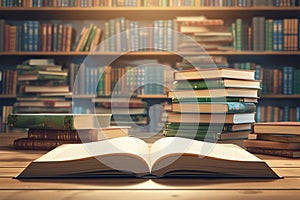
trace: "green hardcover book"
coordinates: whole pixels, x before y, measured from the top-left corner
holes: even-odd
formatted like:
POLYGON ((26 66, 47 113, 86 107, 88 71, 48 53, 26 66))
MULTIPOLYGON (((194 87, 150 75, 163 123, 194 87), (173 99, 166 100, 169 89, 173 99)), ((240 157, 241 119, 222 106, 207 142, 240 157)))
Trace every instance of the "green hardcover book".
POLYGON ((51 129, 66 130, 87 129, 93 129, 101 127, 109 127, 110 123, 111 114, 12 114, 8 116, 8 124, 13 128, 28 128, 51 129))
POLYGON ((250 130, 252 125, 251 123, 241 124, 204 124, 194 123, 196 124, 190 123, 166 123, 165 128, 171 130, 171 129, 176 130, 180 129, 185 130, 189 130, 208 131, 208 130, 211 132, 228 132, 241 131, 250 130))
POLYGON ((90 28, 89 26, 88 32, 81 45, 79 51, 84 51, 88 40, 90 38, 93 28, 94 30, 95 25, 91 24, 90 23, 90 28))
POLYGON ((236 49, 237 51, 241 51, 242 49, 242 33, 243 35, 242 30, 242 19, 236 19, 236 49))
POLYGON ((182 113, 249 113, 254 112, 256 111, 256 107, 254 103, 231 102, 216 102, 218 103, 212 102, 205 103, 193 102, 184 103, 180 102, 182 103, 173 103, 172 106, 172 110, 173 112, 182 113))
POLYGON ((96 31, 97 27, 98 26, 94 25, 93 26, 91 30, 91 33, 89 35, 85 46, 84 51, 89 51, 91 46, 91 44, 95 36, 96 31))

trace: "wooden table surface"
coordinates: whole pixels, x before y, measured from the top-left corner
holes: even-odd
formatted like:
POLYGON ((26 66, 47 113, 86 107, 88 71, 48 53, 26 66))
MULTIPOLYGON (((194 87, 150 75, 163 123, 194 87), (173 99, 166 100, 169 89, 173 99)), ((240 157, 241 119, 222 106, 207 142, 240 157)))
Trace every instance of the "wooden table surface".
POLYGON ((12 145, 14 138, 26 137, 26 133, 0 133, 0 199, 23 199, 21 200, 31 199, 55 200, 62 199, 107 199, 111 200, 116 199, 142 199, 144 200, 151 199, 228 199, 232 200, 239 199, 281 199, 285 198, 292 199, 300 199, 300 159, 292 159, 261 155, 256 155, 266 161, 277 173, 283 177, 282 179, 189 179, 140 179, 136 178, 128 179, 43 179, 18 180, 13 178, 25 168, 29 163, 42 155, 46 151, 18 150, 13 150, 12 145))

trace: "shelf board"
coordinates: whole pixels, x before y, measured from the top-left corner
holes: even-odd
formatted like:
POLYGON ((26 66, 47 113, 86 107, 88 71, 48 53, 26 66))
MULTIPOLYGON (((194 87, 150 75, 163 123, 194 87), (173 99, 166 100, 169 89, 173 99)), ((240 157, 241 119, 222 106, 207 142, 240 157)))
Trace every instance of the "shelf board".
POLYGON ((250 51, 219 51, 197 52, 171 52, 151 51, 143 51, 139 52, 0 52, 0 56, 89 56, 87 55, 94 56, 165 56, 188 55, 199 55, 204 54, 226 56, 265 56, 296 55, 300 55, 300 51, 291 51, 293 52, 285 51, 280 51, 282 52, 274 51, 264 51, 260 52, 250 51))
POLYGON ((276 95, 272 94, 270 95, 260 95, 260 98, 263 99, 296 99, 300 98, 300 94, 285 95, 281 94, 276 95))

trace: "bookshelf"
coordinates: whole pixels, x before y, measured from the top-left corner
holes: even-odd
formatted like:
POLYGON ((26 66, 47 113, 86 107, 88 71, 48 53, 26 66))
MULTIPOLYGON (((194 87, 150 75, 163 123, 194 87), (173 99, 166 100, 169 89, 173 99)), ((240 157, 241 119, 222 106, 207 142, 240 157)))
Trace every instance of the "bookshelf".
MULTIPOLYGON (((198 3, 193 6, 178 6, 174 7, 168 6, 152 6, 148 7, 142 6, 113 6, 112 1, 108 6, 86 7, 8 7, 0 6, 0 18, 9 21, 14 21, 35 20, 49 22, 55 20, 71 22, 74 21, 86 21, 87 24, 90 21, 107 21, 115 18, 124 17, 129 20, 143 20, 147 21, 160 20, 172 20, 179 16, 196 16, 200 14, 210 19, 220 18, 225 20, 225 25, 229 27, 237 18, 241 18, 246 23, 251 24, 252 18, 256 16, 262 16, 268 19, 299 18, 299 1, 295 1, 298 6, 247 6, 239 5, 222 7, 220 6, 203 6, 198 3)), ((113 52, 115 51, 80 52, 68 51, 70 52, 58 51, 1 51, 0 56, 1 60, 0 69, 4 67, 14 68, 15 65, 28 58, 54 58, 57 62, 62 63, 75 60, 82 63, 86 56, 105 57, 109 57, 122 56, 118 59, 128 59, 132 60, 139 59, 150 59, 154 58, 161 62, 167 61, 172 66, 181 59, 179 54, 186 56, 199 55, 199 52, 157 51, 113 52)), ((279 67, 285 65, 291 65, 296 67, 299 59, 300 51, 208 51, 209 56, 223 56, 227 57, 230 63, 239 62, 252 62, 264 66, 278 65, 279 67)), ((279 94, 262 94, 260 100, 262 105, 274 104, 283 98, 285 103, 289 103, 300 107, 298 100, 299 96, 298 94, 285 95, 279 94)), ((166 100, 166 95, 141 95, 140 98, 145 99, 159 99, 166 100)), ((15 99, 16 95, 0 95, 0 99, 15 99)), ((75 34, 78 36, 80 28, 75 34)), ((86 98, 84 94, 80 98, 86 98)))

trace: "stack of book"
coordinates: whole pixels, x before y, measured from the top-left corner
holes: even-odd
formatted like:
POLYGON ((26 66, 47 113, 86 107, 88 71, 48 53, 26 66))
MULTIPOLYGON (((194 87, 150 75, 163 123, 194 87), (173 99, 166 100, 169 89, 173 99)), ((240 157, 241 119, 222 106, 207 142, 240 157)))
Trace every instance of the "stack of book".
POLYGON ((241 145, 243 141, 251 131, 251 127, 255 120, 255 112, 258 95, 258 91, 260 87, 260 81, 254 80, 254 71, 246 70, 240 70, 228 68, 209 69, 187 70, 175 72, 174 77, 174 86, 175 90, 168 93, 168 97, 172 99, 172 109, 168 114, 166 127, 164 131, 164 136, 176 136, 192 138, 199 140, 226 142, 233 142, 241 145))
POLYGON ((248 140, 244 140, 244 145, 249 152, 261 154, 294 158, 300 158, 300 122, 266 122, 264 123, 258 123, 254 124, 254 133, 248 135, 248 140))
POLYGON ((61 65, 57 65, 54 63, 54 59, 30 59, 25 61, 21 64, 17 65, 18 78, 18 84, 19 90, 17 100, 16 104, 15 102, 16 113, 38 113, 43 112, 50 113, 54 112, 61 113, 66 113, 70 112, 72 106, 71 102, 65 100, 65 95, 69 94, 68 77, 68 72, 63 70, 61 65))
POLYGON ((213 51, 217 50, 221 51, 232 50, 233 35, 231 31, 229 31, 228 27, 224 25, 224 19, 208 19, 204 16, 179 16, 175 19, 178 25, 178 31, 183 34, 191 36, 189 37, 185 36, 181 37, 180 42, 178 45, 178 50, 183 51, 195 51, 199 50, 199 45, 206 50, 210 50, 213 51))
POLYGON ((141 99, 134 98, 128 99, 124 97, 123 98, 98 98, 94 100, 95 104, 95 113, 100 114, 111 114, 112 116, 111 120, 111 125, 116 126, 123 126, 132 127, 129 134, 137 133, 144 129, 144 127, 148 124, 147 107, 147 103, 142 101, 141 99))
POLYGON ((28 130, 26 138, 19 138, 14 141, 14 149, 41 150, 50 150, 62 144, 75 143, 84 143, 124 136, 128 136, 128 127, 122 127, 110 126, 110 115, 75 114, 11 114, 8 118, 8 124, 13 128, 27 128, 28 130))

